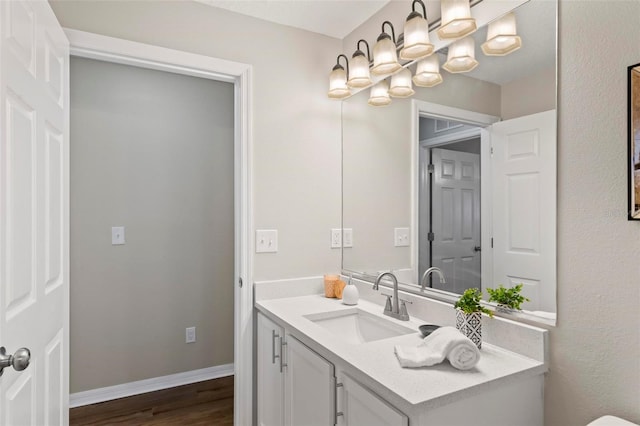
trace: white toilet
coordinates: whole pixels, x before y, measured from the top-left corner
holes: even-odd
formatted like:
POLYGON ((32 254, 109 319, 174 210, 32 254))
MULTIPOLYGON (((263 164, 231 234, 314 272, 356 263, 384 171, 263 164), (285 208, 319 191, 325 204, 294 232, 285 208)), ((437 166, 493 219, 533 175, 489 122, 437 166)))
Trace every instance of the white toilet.
POLYGON ((636 424, 628 421, 611 415, 607 415, 594 420, 586 426, 639 426, 636 424))

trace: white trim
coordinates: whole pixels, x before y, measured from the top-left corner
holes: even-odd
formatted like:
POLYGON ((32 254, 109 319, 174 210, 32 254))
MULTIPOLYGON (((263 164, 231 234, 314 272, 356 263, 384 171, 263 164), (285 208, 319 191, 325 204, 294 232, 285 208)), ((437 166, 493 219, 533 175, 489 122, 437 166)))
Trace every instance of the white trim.
MULTIPOLYGON (((414 283, 419 283, 419 204, 419 153, 420 147, 423 142, 430 146, 436 145, 463 138, 480 136, 484 145, 488 135, 484 129, 470 129, 421 141, 419 141, 419 131, 420 117, 436 118, 457 121, 483 128, 501 120, 499 117, 428 102, 413 99, 411 123, 412 127, 411 166, 411 224, 412 228, 411 243, 411 263, 413 270, 414 283)), ((486 185, 482 185, 482 181, 489 181, 490 174, 490 168, 483 166, 481 172, 482 195, 485 200, 491 196, 486 185)), ((481 225, 482 246, 486 248, 490 241, 490 233, 485 225, 481 225)), ((481 145, 481 161, 486 161, 490 153, 489 148, 481 145)), ((450 298, 443 296, 442 292, 427 289, 431 296, 441 300, 450 298)), ((486 208, 481 207, 481 214, 487 214, 486 208)), ((483 271, 486 269, 483 261, 483 271)), ((487 256, 483 252, 483 259, 487 256)))
POLYGON ((234 398, 234 424, 239 425, 252 424, 253 418, 254 400, 247 395, 253 395, 253 291, 252 280, 253 256, 253 242, 250 237, 253 228, 252 207, 252 71, 251 65, 140 43, 65 28, 65 32, 70 42, 71 55, 188 75, 235 83, 235 146, 234 150, 235 164, 235 219, 236 259, 234 284, 234 363, 236 367, 234 398), (241 288, 237 283, 241 278, 245 284, 241 288))
POLYGON ((234 364, 223 365, 185 372, 154 378, 137 381, 101 388, 75 393, 70 395, 70 408, 74 408, 78 407, 112 400, 170 388, 199 382, 234 375, 234 364))
POLYGON ((435 147, 439 145, 448 144, 454 142, 480 137, 481 133, 480 128, 475 127, 448 134, 426 139, 420 141, 420 145, 424 147, 435 147))

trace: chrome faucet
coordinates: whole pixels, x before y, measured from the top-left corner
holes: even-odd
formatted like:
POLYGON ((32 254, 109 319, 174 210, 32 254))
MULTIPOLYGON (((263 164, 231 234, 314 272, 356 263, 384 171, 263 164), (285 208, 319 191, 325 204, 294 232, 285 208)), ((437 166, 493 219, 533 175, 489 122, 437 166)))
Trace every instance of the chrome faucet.
POLYGON ((421 290, 425 291, 424 290, 426 285, 426 280, 429 275, 435 272, 439 275, 440 283, 445 285, 446 281, 444 275, 441 269, 437 267, 429 267, 424 273, 421 279, 421 290))
POLYGON ((399 304, 400 300, 398 296, 398 282, 396 276, 391 272, 383 272, 377 276, 373 286, 374 291, 379 289, 379 284, 383 278, 387 276, 390 277, 393 283, 393 296, 385 294, 382 294, 387 297, 384 311, 383 312, 384 314, 400 320, 407 321, 409 320, 409 316, 406 307, 407 300, 402 300, 402 304, 399 304))

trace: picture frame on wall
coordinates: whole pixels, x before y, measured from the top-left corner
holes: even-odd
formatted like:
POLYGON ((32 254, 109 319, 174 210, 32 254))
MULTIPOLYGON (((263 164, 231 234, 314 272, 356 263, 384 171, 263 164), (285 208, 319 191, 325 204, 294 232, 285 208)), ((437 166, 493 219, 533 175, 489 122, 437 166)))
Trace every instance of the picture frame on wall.
POLYGON ((640 220, 640 63, 628 67, 628 173, 628 220, 640 220))

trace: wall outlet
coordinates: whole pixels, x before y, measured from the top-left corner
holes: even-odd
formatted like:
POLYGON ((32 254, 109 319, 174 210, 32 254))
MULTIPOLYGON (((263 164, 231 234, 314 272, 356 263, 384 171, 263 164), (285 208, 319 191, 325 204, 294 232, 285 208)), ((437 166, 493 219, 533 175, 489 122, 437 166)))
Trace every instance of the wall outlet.
POLYGON ((278 230, 256 230, 256 234, 255 249, 256 253, 274 253, 278 251, 278 230))
POLYGON ((185 342, 188 343, 195 343, 196 341, 196 328, 194 327, 189 327, 187 328, 186 329, 186 337, 185 342))
POLYGON ((353 230, 350 228, 344 228, 343 231, 343 247, 348 248, 349 248, 353 247, 353 230))
POLYGON ((332 229, 331 230, 331 248, 341 248, 342 246, 342 229, 336 228, 332 229))
POLYGON ((405 247, 410 245, 409 232, 409 228, 394 228, 394 243, 395 247, 405 247))

